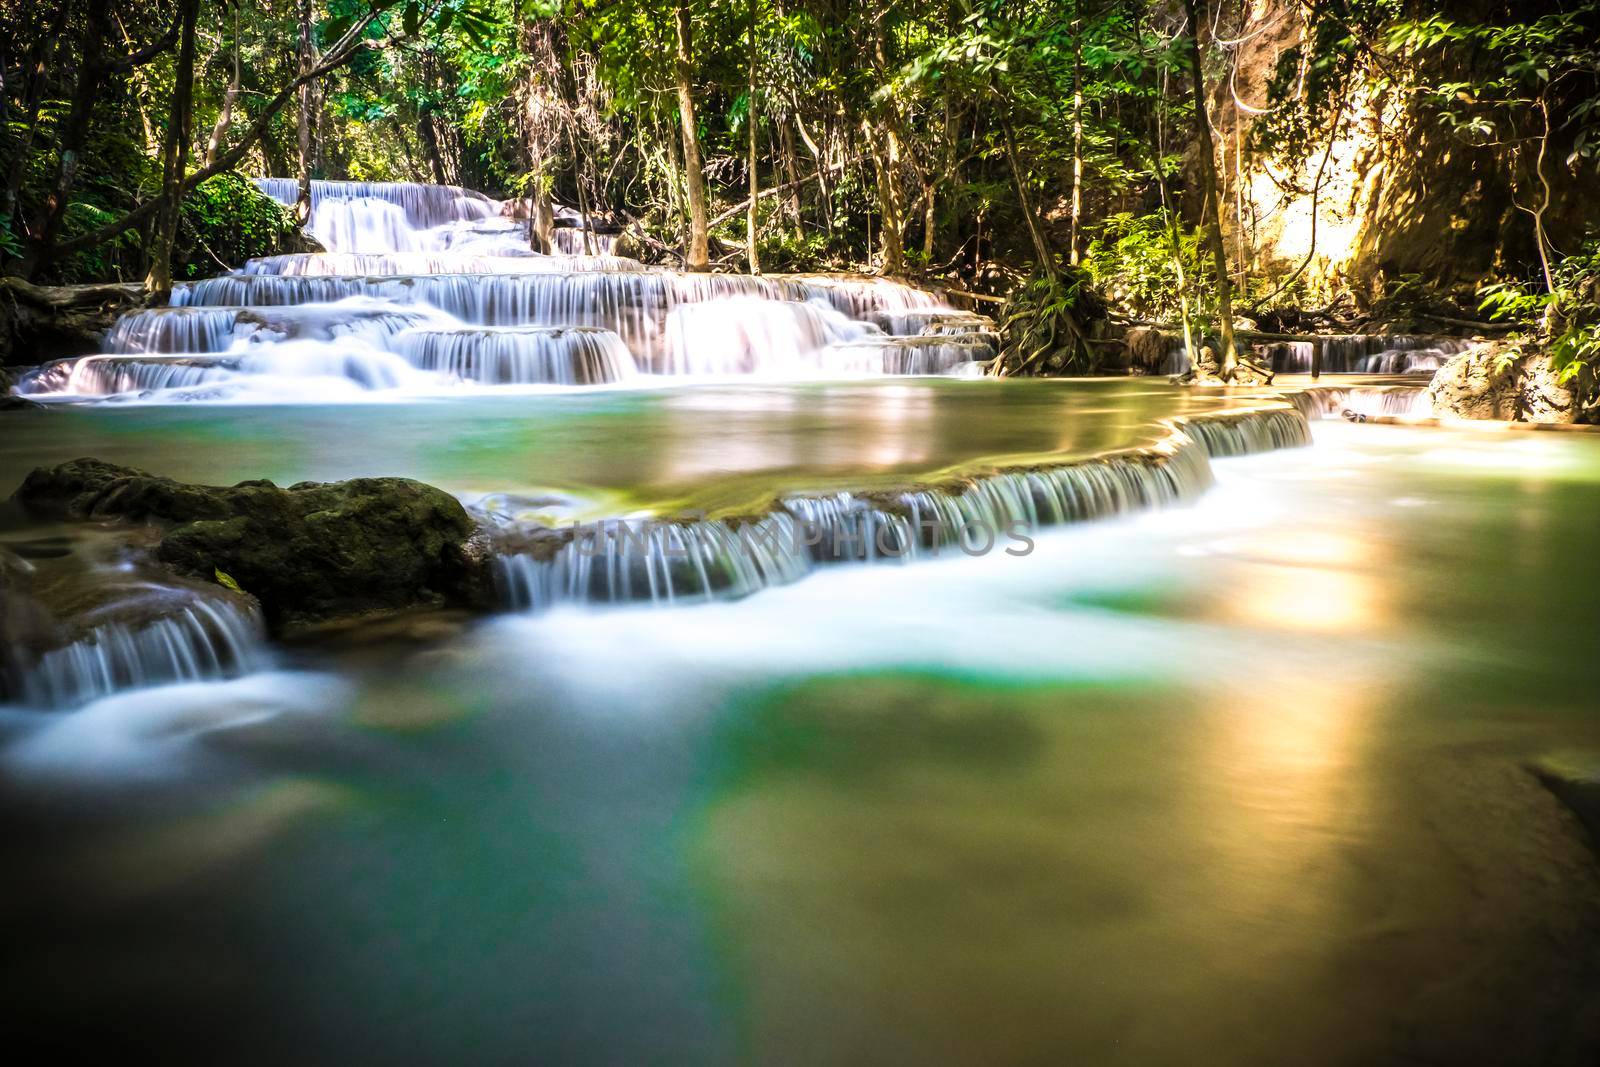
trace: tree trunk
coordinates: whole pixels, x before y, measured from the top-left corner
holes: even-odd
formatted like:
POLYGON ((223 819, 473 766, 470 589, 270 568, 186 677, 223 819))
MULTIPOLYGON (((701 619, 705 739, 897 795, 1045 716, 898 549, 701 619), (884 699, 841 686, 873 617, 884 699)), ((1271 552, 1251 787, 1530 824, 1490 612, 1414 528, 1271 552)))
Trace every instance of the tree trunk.
POLYGON ((522 112, 529 167, 528 193, 531 207, 529 228, 530 248, 545 254, 554 252, 554 214, 551 200, 552 168, 558 155, 556 143, 561 116, 554 75, 556 70, 555 28, 550 18, 535 18, 522 25, 523 53, 529 60, 522 112))
POLYGON ((692 45, 691 28, 686 0, 679 0, 675 8, 676 46, 675 75, 682 134, 690 223, 685 259, 687 270, 704 272, 709 270, 708 213, 707 192, 692 90, 692 45))
MULTIPOLYGON (((1006 108, 1002 106, 999 111, 1006 152, 1014 187, 1017 194, 1020 208, 1024 216, 1040 269, 1048 277, 1055 278, 1058 273, 1055 261, 1036 215, 1016 150, 1012 128, 1006 108)), ((996 84, 995 89, 997 97, 1000 93, 996 84)))
POLYGON ((170 293, 172 284, 171 263, 180 215, 182 199, 181 189, 189 154, 194 73, 196 26, 200 0, 180 0, 181 25, 179 47, 174 74, 174 89, 164 148, 163 173, 163 204, 157 215, 150 265, 145 281, 146 290, 153 297, 164 297, 170 293))
POLYGON ((785 210, 791 224, 794 237, 798 241, 803 235, 802 201, 799 189, 799 177, 793 133, 787 121, 778 121, 775 115, 773 123, 777 128, 784 172, 785 181, 790 190, 785 199, 785 210))
POLYGON ((749 58, 747 111, 749 204, 746 215, 748 271, 753 275, 761 274, 758 246, 758 208, 760 192, 757 164, 757 106, 756 102, 758 57, 756 32, 757 26, 758 0, 749 0, 748 37, 749 58))
MULTIPOLYGON (((879 115, 867 121, 866 134, 875 161, 876 183, 880 206, 881 240, 883 256, 881 271, 888 276, 905 274, 904 243, 904 222, 905 208, 900 174, 901 158, 900 142, 892 100, 885 100, 879 106, 879 115)), ((887 78, 890 68, 882 16, 875 21, 877 31, 873 38, 873 61, 880 83, 887 78)))
POLYGON ((1199 147, 1200 181, 1204 207, 1206 243, 1212 259, 1217 288, 1218 326, 1223 348, 1220 358, 1219 375, 1225 382, 1233 377, 1239 361, 1233 331, 1232 284, 1228 269, 1226 249, 1220 223, 1220 208, 1215 161, 1215 147, 1208 113, 1199 35, 1201 23, 1195 0, 1184 0, 1191 31, 1189 63, 1191 76, 1195 131, 1199 147))
POLYGON ((236 4, 234 10, 234 20, 232 46, 232 75, 222 105, 208 141, 204 162, 208 166, 212 164, 221 150, 231 125, 235 104, 241 90, 242 73, 241 62, 241 40, 240 4, 236 4))
POLYGON ((863 120, 863 131, 874 162, 875 179, 880 214, 881 274, 893 276, 905 273, 903 238, 903 215, 899 190, 899 151, 898 140, 891 129, 883 128, 870 120, 863 120))
MULTIPOLYGON (((308 79, 300 88, 297 131, 298 135, 298 193, 295 209, 295 217, 302 225, 310 219, 311 207, 312 107, 314 88, 308 79)), ((312 33, 312 0, 299 0, 299 72, 302 77, 314 66, 315 48, 312 33)))
POLYGON ((431 105, 424 103, 419 106, 417 125, 419 142, 422 152, 429 165, 434 181, 441 185, 448 184, 444 162, 433 121, 431 105))
POLYGON ((1074 42, 1072 180, 1069 247, 1069 261, 1074 267, 1080 262, 1080 230, 1082 211, 1083 151, 1083 114, 1081 20, 1075 19, 1073 23, 1074 42))

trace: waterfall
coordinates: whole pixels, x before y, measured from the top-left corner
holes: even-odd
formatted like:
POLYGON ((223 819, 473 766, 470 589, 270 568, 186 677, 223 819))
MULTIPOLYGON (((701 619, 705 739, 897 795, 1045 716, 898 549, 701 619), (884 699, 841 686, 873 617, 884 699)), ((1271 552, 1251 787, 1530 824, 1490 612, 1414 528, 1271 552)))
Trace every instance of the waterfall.
MULTIPOLYGON (((428 228, 455 221, 484 219, 501 215, 501 203, 480 193, 457 186, 410 183, 313 180, 310 184, 312 213, 329 204, 380 203, 396 208, 409 224, 418 228, 428 228)), ((296 178, 258 178, 255 183, 264 194, 286 205, 296 204, 300 185, 296 178)))
MULTIPOLYGON (((1429 373, 1436 370, 1451 356, 1471 348, 1476 342, 1466 339, 1424 335, 1363 334, 1359 335, 1329 335, 1315 338, 1323 344, 1322 373, 1401 374, 1429 373)), ((1245 346, 1258 360, 1278 374, 1310 374, 1313 362, 1313 338, 1303 340, 1259 342, 1245 346)), ((1145 368, 1149 373, 1180 374, 1190 369, 1191 363, 1181 338, 1169 338, 1165 356, 1159 366, 1145 368)))
POLYGON ((646 601, 666 605, 746 596, 769 586, 796 581, 818 566, 842 562, 891 561, 1020 549, 1035 530, 1192 502, 1212 484, 1210 460, 1311 443, 1306 416, 1289 403, 1255 409, 1170 420, 1166 437, 1154 446, 1022 469, 993 471, 894 492, 793 494, 776 501, 768 514, 746 520, 612 521, 561 530, 518 522, 503 512, 478 508, 497 542, 496 575, 503 603, 513 610, 540 610, 562 602, 646 601))
MULTIPOLYGON (((329 251, 260 257, 228 275, 175 285, 168 307, 132 311, 115 323, 100 354, 52 363, 25 376, 17 391, 52 402, 89 398, 167 402, 350 400, 361 394, 428 393, 473 386, 644 384, 661 377, 748 375, 795 377, 934 374, 976 377, 999 345, 993 321, 945 306, 933 293, 887 279, 854 276, 689 274, 645 267, 636 259, 615 255, 615 237, 591 232, 587 255, 581 219, 561 208, 554 256, 529 248, 529 223, 514 204, 456 187, 391 182, 312 181, 310 230, 329 251)), ((266 195, 291 205, 299 192, 295 179, 263 178, 257 182, 266 195)))
POLYGON ((445 274, 498 274, 608 271, 644 271, 644 265, 637 260, 611 255, 564 255, 560 256, 487 254, 464 252, 433 252, 404 251, 384 253, 289 254, 257 258, 247 262, 241 273, 248 275, 297 276, 379 276, 445 274))
POLYGON ((31 655, 16 648, 0 659, 0 696, 30 707, 49 708, 69 707, 126 689, 178 682, 221 679, 265 669, 271 664, 260 616, 234 602, 200 594, 195 590, 142 585, 127 590, 80 623, 74 641, 31 655))
POLYGON ((638 373, 631 353, 614 332, 597 327, 493 327, 411 330, 397 337, 399 352, 416 368, 445 374, 455 379, 483 384, 538 384, 587 385, 616 382, 631 378, 638 373))
MULTIPOLYGON (((1476 342, 1464 339, 1419 335, 1337 335, 1320 338, 1323 345, 1322 371, 1330 373, 1404 374, 1434 372, 1451 356, 1472 347, 1476 342)), ((1310 373, 1312 366, 1312 344, 1308 341, 1270 343, 1256 348, 1276 373, 1310 373)))
POLYGON ((831 345, 881 333, 875 326, 850 319, 827 303, 817 300, 803 302, 743 294, 674 306, 665 317, 665 346, 662 369, 665 373, 719 375, 747 374, 762 370, 794 373, 805 369, 818 370, 824 366, 823 354, 831 345))
POLYGON ((1293 393, 1290 398, 1308 419, 1337 418, 1346 410, 1371 415, 1427 416, 1432 414, 1425 385, 1390 386, 1315 386, 1293 393))

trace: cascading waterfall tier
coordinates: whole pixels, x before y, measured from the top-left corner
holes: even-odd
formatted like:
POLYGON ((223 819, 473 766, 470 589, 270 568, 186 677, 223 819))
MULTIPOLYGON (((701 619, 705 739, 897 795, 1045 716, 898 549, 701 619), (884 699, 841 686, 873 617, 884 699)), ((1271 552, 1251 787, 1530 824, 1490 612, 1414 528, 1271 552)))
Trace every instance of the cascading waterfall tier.
POLYGON ((240 273, 247 275, 293 276, 378 276, 448 274, 568 273, 602 271, 642 271, 646 268, 638 260, 612 255, 563 255, 557 256, 488 254, 436 252, 289 254, 257 258, 247 262, 240 273))
POLYGON ((1425 385, 1383 385, 1379 386, 1314 386, 1293 393, 1290 398, 1308 419, 1337 418, 1346 410, 1368 415, 1395 416, 1426 416, 1432 413, 1425 385))
POLYGON ((358 296, 434 308, 474 326, 596 326, 618 333, 643 368, 659 373, 751 373, 761 370, 794 371, 801 362, 794 353, 814 350, 825 333, 847 341, 880 331, 864 318, 870 313, 935 303, 931 293, 869 279, 852 287, 829 278, 686 275, 646 271, 602 271, 577 273, 437 274, 350 277, 236 274, 180 285, 173 290, 172 303, 182 307, 227 306, 265 307, 330 303, 358 296), (837 311, 842 318, 829 325, 819 324, 815 312, 758 307, 762 304, 808 305, 814 302, 837 311), (714 349, 723 355, 702 357, 684 354, 714 349))
POLYGON ((472 327, 410 330, 397 339, 398 350, 414 367, 485 385, 520 384, 591 385, 629 380, 638 374, 631 352, 614 332, 596 327, 472 327))
MULTIPOLYGON (((1473 347, 1477 342, 1467 339, 1428 335, 1390 334, 1319 335, 1314 342, 1324 346, 1320 370, 1325 373, 1403 374, 1432 373, 1452 356, 1473 347)), ((1314 341, 1308 337, 1304 340, 1253 343, 1248 347, 1258 360, 1278 374, 1309 374, 1313 369, 1314 341)), ((1157 374, 1180 374, 1190 370, 1191 362, 1181 337, 1169 337, 1160 365, 1141 368, 1146 372, 1157 374)))
MULTIPOLYGON (((999 346, 991 320, 947 307, 932 293, 886 279, 838 275, 756 277, 675 273, 612 254, 612 237, 583 230, 583 219, 562 208, 555 233, 559 255, 541 255, 529 247, 529 224, 517 208, 467 189, 402 183, 313 181, 310 228, 328 252, 261 257, 231 274, 176 286, 168 307, 135 311, 116 323, 99 355, 53 363, 24 378, 18 391, 52 401, 92 398, 148 401, 331 401, 384 392, 431 393, 460 386, 599 385, 665 375, 805 377, 900 374, 974 374, 999 346)), ((284 204, 295 203, 300 187, 295 179, 264 178, 259 188, 284 204)))
POLYGON ((738 519, 598 523, 562 530, 519 522, 503 509, 481 504, 476 508, 500 546, 495 568, 503 602, 512 610, 539 610, 566 602, 605 603, 635 601, 674 604, 742 597, 767 587, 798 580, 817 566, 844 561, 905 560, 1003 550, 1008 543, 1022 544, 1037 529, 1189 503, 1212 484, 1210 460, 1310 444, 1306 415, 1287 403, 1260 408, 1171 420, 1166 438, 1151 447, 1103 454, 1089 459, 990 472, 902 490, 785 496, 764 514, 738 519))
MULTIPOLYGON (((1476 342, 1464 339, 1423 335, 1381 334, 1377 335, 1336 335, 1318 338, 1323 347, 1321 370, 1330 373, 1406 374, 1436 371, 1451 356, 1467 350, 1476 342)), ((1274 371, 1280 373, 1311 373, 1314 346, 1308 341, 1274 343, 1257 346, 1257 351, 1269 360, 1274 371)))

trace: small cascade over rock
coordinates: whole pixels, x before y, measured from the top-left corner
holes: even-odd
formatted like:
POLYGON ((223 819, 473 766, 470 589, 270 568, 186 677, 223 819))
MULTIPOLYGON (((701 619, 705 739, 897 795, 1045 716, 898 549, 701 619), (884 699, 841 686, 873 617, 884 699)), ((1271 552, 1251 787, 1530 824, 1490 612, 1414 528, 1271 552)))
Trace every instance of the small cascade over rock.
POLYGON ((1210 460, 1311 443, 1306 416, 1292 405, 1276 404, 1260 408, 1174 420, 1165 439, 1154 446, 1024 469, 990 471, 896 491, 793 494, 776 501, 769 513, 744 519, 611 521, 561 530, 519 522, 506 511, 480 505, 479 516, 496 534, 496 581, 504 605, 515 610, 539 610, 564 602, 646 601, 664 605, 742 597, 766 587, 798 580, 817 566, 842 562, 899 561, 1006 551, 1026 555, 1033 533, 1048 527, 1179 505, 1194 500, 1212 484, 1210 460))
MULTIPOLYGON (((1323 348, 1321 371, 1328 373, 1403 374, 1436 371, 1449 356, 1471 347, 1474 342, 1457 338, 1417 335, 1336 335, 1320 338, 1323 348)), ((1257 351, 1269 359, 1273 370, 1278 373, 1311 373, 1313 354, 1311 341, 1280 342, 1257 346, 1257 351)))
POLYGON ((102 534, 73 550, 65 538, 36 565, 0 546, 0 626, 0 703, 16 703, 35 708, 66 708, 126 689, 178 682, 224 679, 271 666, 262 618, 253 600, 221 588, 155 575, 146 558, 113 546, 102 534))
POLYGON ((1387 386, 1315 386, 1291 394, 1291 400, 1308 419, 1339 418, 1345 410, 1367 415, 1408 416, 1429 416, 1431 412, 1426 386, 1419 384, 1387 386))
MULTIPOLYGON (((1258 341, 1247 346, 1257 359, 1278 374, 1309 374, 1313 371, 1314 341, 1323 345, 1321 373, 1399 374, 1432 373, 1452 355, 1467 350, 1477 343, 1468 339, 1428 335, 1382 334, 1356 334, 1352 335, 1327 335, 1291 341, 1258 341)), ((1159 336, 1159 346, 1142 344, 1144 359, 1137 364, 1144 373, 1169 375, 1183 373, 1190 369, 1190 358, 1181 338, 1163 334, 1159 336)))
POLYGON ((30 707, 63 709, 124 690, 177 682, 218 680, 266 669, 272 664, 259 615, 231 603, 189 595, 159 615, 136 621, 113 620, 86 625, 71 642, 30 657, 20 655, 11 686, 14 702, 30 707))

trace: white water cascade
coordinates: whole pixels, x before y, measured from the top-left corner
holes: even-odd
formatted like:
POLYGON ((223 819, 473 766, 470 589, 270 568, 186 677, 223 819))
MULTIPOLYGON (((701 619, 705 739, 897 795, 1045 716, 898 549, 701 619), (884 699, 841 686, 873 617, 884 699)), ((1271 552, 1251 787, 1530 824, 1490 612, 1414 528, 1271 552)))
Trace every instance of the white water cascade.
POLYGON ((259 612, 233 598, 207 594, 190 585, 136 582, 111 585, 101 593, 102 603, 61 628, 61 641, 41 650, 9 648, 0 651, 0 703, 10 700, 34 708, 67 708, 124 690, 174 683, 229 678, 268 668, 272 662, 259 612))
POLYGON ((891 492, 783 496, 768 513, 752 520, 614 521, 561 529, 521 521, 490 498, 472 509, 494 534, 498 585, 503 603, 513 610, 537 611, 565 602, 649 602, 664 605, 741 597, 800 579, 819 566, 843 562, 904 561, 1023 547, 1039 529, 1192 502, 1212 484, 1211 460, 1311 444, 1306 415, 1295 406, 1274 405, 1252 410, 1171 420, 1166 438, 1153 447, 1107 453, 1058 465, 975 474, 958 482, 891 492))
MULTIPOLYGON (((1321 372, 1396 375, 1434 373, 1451 357, 1472 347, 1476 342, 1468 339, 1429 335, 1393 334, 1324 335, 1318 339, 1323 346, 1321 372)), ((1313 341, 1258 342, 1248 346, 1256 358, 1277 374, 1309 374, 1313 368, 1313 341)), ((1145 374, 1180 374, 1190 369, 1191 362, 1181 337, 1171 337, 1160 364, 1140 368, 1145 374)))
MULTIPOLYGON (((262 257, 224 276, 177 285, 168 306, 131 312, 110 331, 99 354, 52 362, 23 377, 17 392, 44 400, 306 402, 436 393, 461 387, 586 386, 728 376, 783 378, 970 374, 998 348, 991 320, 945 306, 930 292, 882 279, 827 275, 758 277, 656 270, 615 253, 609 238, 585 242, 580 219, 564 211, 557 255, 541 255, 529 248, 528 223, 508 205, 467 189, 416 184, 317 181, 312 183, 309 230, 328 251, 262 257)), ((295 202, 299 187, 294 179, 259 179, 260 189, 286 205, 295 202)))

